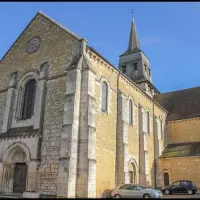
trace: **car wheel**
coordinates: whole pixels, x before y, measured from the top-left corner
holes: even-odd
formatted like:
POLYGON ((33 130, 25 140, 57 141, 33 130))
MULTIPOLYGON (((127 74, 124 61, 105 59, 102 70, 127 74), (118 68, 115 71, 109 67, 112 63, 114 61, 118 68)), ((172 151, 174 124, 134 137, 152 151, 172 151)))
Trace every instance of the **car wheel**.
POLYGON ((197 192, 193 192, 193 195, 197 194, 195 193, 197 192))
POLYGON ((193 193, 194 192, 190 189, 188 189, 187 192, 188 195, 192 195, 193 193))
POLYGON ((164 193, 167 195, 171 194, 169 193, 171 192, 167 189, 163 191, 165 192, 164 193))
POLYGON ((144 194, 143 197, 144 199, 148 199, 151 198, 150 194, 144 194))
POLYGON ((118 194, 115 194, 114 197, 115 199, 120 198, 122 197, 118 194))

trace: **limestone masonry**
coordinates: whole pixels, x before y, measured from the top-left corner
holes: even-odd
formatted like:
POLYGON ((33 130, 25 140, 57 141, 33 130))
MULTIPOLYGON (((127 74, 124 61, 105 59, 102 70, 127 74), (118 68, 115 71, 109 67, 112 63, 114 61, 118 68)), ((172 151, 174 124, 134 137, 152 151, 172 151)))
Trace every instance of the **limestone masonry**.
POLYGON ((154 188, 162 188, 167 182, 171 183, 176 180, 187 179, 194 181, 200 188, 200 178, 197 171, 200 170, 200 145, 200 87, 162 94, 154 86, 149 59, 141 49, 134 19, 132 20, 128 49, 119 58, 119 70, 113 66, 93 48, 89 46, 87 40, 80 37, 41 12, 37 14, 4 56, 0 62, 0 190, 1 194, 7 194, 29 192, 35 192, 44 197, 103 197, 108 196, 110 191, 117 185, 123 183, 137 183, 154 188))

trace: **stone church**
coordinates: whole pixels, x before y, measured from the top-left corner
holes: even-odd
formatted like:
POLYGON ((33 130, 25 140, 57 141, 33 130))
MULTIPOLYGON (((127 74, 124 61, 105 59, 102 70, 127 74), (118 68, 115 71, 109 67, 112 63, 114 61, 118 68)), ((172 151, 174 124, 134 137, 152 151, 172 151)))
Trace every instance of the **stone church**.
POLYGON ((102 197, 106 192, 111 190, 117 185, 123 183, 137 183, 154 188, 160 188, 167 184, 180 179, 190 179, 200 185, 200 175, 195 172, 200 169, 200 102, 200 87, 162 94, 157 90, 153 83, 150 61, 141 49, 135 23, 132 20, 128 47, 126 51, 120 55, 118 69, 93 48, 89 46, 87 40, 75 34, 42 12, 38 12, 0 61, 0 194, 22 194, 26 192, 35 192, 46 197, 102 197))

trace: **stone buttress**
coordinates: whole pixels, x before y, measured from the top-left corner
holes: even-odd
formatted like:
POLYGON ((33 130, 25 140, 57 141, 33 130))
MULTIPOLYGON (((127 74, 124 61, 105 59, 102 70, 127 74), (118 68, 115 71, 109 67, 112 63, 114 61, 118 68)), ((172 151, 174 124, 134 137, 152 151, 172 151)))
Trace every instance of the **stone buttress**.
POLYGON ((120 91, 118 91, 118 114, 117 133, 116 146, 117 144, 116 153, 116 164, 117 184, 128 183, 129 179, 128 172, 128 157, 129 159, 128 152, 128 107, 128 101, 126 96, 120 91))
POLYGON ((96 197, 96 145, 95 112, 95 74, 89 69, 86 56, 84 54, 86 46, 86 42, 83 38, 81 42, 81 48, 82 50, 81 55, 77 57, 77 63, 67 69, 66 86, 66 97, 64 108, 63 126, 62 131, 62 136, 58 182, 58 189, 57 196, 66 197, 96 197))

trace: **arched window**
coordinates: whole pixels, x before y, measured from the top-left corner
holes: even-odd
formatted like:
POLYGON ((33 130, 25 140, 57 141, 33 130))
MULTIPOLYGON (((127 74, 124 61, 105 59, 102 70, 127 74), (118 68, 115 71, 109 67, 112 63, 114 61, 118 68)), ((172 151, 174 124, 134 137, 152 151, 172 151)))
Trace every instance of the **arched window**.
POLYGON ((150 114, 147 110, 147 133, 150 134, 150 114))
POLYGON ((131 99, 129 101, 129 124, 132 125, 133 123, 133 103, 131 99))
POLYGON ((134 163, 130 163, 132 164, 129 164, 129 182, 132 183, 136 183, 137 182, 137 178, 136 167, 134 163))
POLYGON ((108 110, 108 85, 104 80, 102 83, 102 111, 105 112, 108 110))
POLYGON ((36 81, 33 79, 29 81, 26 85, 24 94, 24 98, 22 102, 23 102, 22 109, 22 119, 30 119, 33 114, 34 110, 35 95, 36 91, 36 81))

